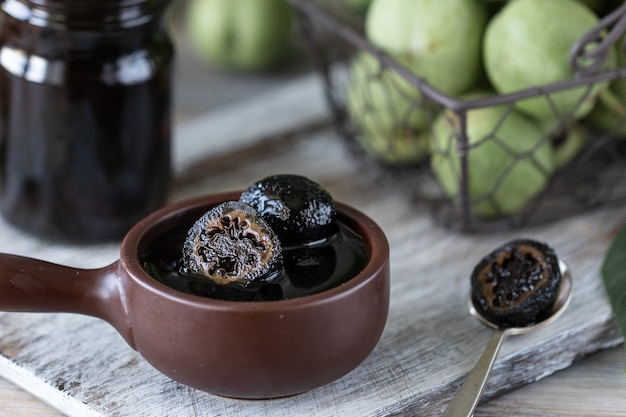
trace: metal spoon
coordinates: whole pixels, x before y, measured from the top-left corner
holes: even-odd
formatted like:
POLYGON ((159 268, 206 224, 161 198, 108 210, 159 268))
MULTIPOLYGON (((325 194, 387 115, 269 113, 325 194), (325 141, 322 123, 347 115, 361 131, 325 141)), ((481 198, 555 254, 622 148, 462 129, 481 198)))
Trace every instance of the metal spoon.
POLYGON ((559 260, 559 266, 562 275, 560 288, 555 302, 550 312, 543 320, 531 325, 523 327, 503 327, 496 323, 491 321, 480 314, 473 304, 471 294, 469 300, 470 313, 481 322, 496 331, 488 343, 483 353, 459 390, 445 411, 442 417, 471 417, 476 406, 501 346, 506 338, 510 335, 524 334, 542 328, 555 321, 565 310, 571 300, 572 292, 572 279, 570 270, 564 262, 559 260))

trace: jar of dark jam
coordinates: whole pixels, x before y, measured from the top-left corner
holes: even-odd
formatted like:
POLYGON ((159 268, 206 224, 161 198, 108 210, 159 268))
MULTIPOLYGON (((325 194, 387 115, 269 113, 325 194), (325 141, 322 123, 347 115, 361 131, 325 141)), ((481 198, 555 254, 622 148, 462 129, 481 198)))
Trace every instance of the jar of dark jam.
POLYGON ((165 203, 170 173, 171 95, 173 46, 165 26, 163 16, 170 0, 5 0, 1 3, 0 56, 0 211, 9 222, 28 232, 47 239, 80 242, 120 239, 139 219, 165 203))

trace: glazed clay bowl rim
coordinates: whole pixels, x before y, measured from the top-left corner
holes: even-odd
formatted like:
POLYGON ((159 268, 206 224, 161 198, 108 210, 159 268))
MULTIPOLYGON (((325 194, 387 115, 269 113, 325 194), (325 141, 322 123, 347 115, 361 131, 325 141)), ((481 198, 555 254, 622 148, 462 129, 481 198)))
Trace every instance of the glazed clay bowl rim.
POLYGON ((141 264, 142 252, 148 243, 153 242, 158 236, 182 226, 190 227, 193 222, 212 207, 226 201, 238 200, 241 192, 235 191, 226 191, 189 198, 170 204, 152 213, 135 225, 126 235, 121 245, 119 262, 132 278, 145 289, 166 298, 191 305, 195 308, 210 310, 233 310, 244 312, 299 309, 309 305, 334 301, 347 295, 369 281, 375 279, 388 262, 389 256, 389 244, 383 231, 373 220, 359 210, 340 202, 335 202, 340 221, 344 222, 363 239, 369 252, 369 257, 366 264, 358 274, 339 285, 314 294, 286 299, 267 301, 239 301, 221 300, 189 294, 170 287, 152 277, 141 264), (158 226, 164 224, 169 225, 165 231, 159 230, 158 226), (188 214, 197 210, 199 214, 196 219, 188 214))

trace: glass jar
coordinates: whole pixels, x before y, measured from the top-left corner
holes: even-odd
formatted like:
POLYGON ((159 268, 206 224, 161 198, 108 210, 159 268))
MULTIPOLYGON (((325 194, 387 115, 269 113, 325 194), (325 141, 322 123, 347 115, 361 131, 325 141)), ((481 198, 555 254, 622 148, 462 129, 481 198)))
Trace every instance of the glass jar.
POLYGON ((140 219, 165 203, 170 175, 171 97, 173 46, 162 18, 170 0, 3 0, 0 35, 0 211, 9 222, 26 231, 44 238, 75 242, 88 242, 119 239, 140 219))

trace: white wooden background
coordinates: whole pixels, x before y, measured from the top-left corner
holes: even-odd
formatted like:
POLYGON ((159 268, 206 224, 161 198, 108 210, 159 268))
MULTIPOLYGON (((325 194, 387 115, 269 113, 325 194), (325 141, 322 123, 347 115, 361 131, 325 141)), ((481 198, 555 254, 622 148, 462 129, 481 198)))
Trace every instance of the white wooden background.
MULTIPOLYGON (((522 235, 548 241, 571 267, 574 277, 574 298, 567 313, 555 323, 538 333, 508 338, 487 387, 487 397, 515 390, 478 407, 475 416, 595 416, 626 415, 624 360, 620 336, 613 321, 599 275, 600 263, 615 233, 626 223, 626 208, 603 210, 550 225, 484 236, 465 236, 435 226, 426 208, 413 205, 401 194, 375 186, 355 165, 332 130, 324 127, 328 117, 316 76, 265 78, 260 81, 229 81, 242 90, 221 90, 217 80, 201 89, 190 87, 203 79, 198 70, 180 75, 178 123, 175 142, 175 173, 171 200, 217 191, 239 189, 264 176, 280 172, 292 172, 308 176, 326 186, 337 199, 359 208, 379 222, 391 240, 392 295, 389 321, 378 347, 360 367, 335 383, 298 396, 266 401, 241 401, 217 397, 182 386, 155 371, 105 323, 93 318, 67 314, 0 313, 0 375, 69 416, 220 416, 224 415, 329 416, 438 415, 472 366, 492 333, 468 315, 466 303, 470 271, 476 261, 492 248, 513 237, 522 235), (610 347, 615 347, 594 355, 552 377, 541 379, 586 355, 610 347), (232 104, 220 103, 220 91, 232 104), (206 97, 215 90, 219 97, 206 97)), ((81 247, 48 244, 22 234, 0 221, 0 252, 23 254, 81 267, 99 267, 117 258, 118 244, 81 247)), ((0 385, 0 415, 60 415, 6 382, 0 385)))

